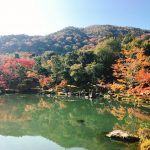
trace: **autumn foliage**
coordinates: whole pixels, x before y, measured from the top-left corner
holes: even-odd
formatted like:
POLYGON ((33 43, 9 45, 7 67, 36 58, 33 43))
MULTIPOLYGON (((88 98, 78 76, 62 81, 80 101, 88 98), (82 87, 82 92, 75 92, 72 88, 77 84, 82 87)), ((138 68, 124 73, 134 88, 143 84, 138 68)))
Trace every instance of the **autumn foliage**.
POLYGON ((37 72, 35 71, 27 71, 27 77, 30 78, 37 78, 38 76, 37 72))
POLYGON ((116 90, 123 91, 123 90, 132 95, 141 95, 145 94, 146 95, 150 94, 150 69, 149 71, 150 65, 150 57, 145 55, 143 49, 135 48, 134 49, 128 50, 123 50, 122 53, 122 57, 115 62, 117 63, 113 65, 113 69, 114 73, 113 74, 115 78, 116 76, 117 82, 112 84, 111 88, 114 92, 116 90))
POLYGON ((39 78, 39 82, 41 86, 41 87, 45 87, 49 85, 50 85, 51 81, 52 83, 52 78, 50 77, 41 76, 40 80, 39 78))
POLYGON ((66 80, 62 80, 58 86, 61 87, 66 87, 68 83, 68 81, 66 80))
POLYGON ((9 86, 10 82, 16 79, 21 77, 19 73, 19 67, 21 67, 27 70, 32 68, 34 64, 35 63, 33 59, 28 57, 24 58, 26 57, 15 58, 14 56, 8 55, 0 55, 0 87, 3 88, 9 88, 9 86))

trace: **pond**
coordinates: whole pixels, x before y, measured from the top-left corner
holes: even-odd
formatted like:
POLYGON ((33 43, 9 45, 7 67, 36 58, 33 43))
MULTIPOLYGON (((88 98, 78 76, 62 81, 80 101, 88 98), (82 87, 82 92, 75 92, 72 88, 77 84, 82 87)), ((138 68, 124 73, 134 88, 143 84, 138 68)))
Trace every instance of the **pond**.
POLYGON ((0 148, 4 150, 66 150, 64 149, 71 150, 136 150, 138 146, 138 143, 125 143, 113 140, 106 137, 106 134, 114 129, 121 129, 130 132, 134 134, 138 134, 143 129, 150 129, 150 124, 149 109, 141 106, 133 106, 132 104, 128 104, 120 103, 115 101, 111 101, 99 99, 91 101, 82 99, 61 97, 57 98, 50 98, 46 96, 29 94, 15 94, 11 95, 0 95, 0 148))

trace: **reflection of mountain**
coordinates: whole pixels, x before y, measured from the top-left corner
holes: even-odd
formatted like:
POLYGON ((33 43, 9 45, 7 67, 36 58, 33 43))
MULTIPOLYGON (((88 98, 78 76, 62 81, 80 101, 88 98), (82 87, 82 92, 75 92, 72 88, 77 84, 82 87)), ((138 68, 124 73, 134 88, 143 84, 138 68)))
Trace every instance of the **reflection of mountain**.
MULTIPOLYGON (((63 150, 67 149, 62 147, 55 143, 54 142, 42 137, 38 136, 24 136, 20 137, 6 136, 0 136, 0 146, 2 150, 44 150, 42 149, 47 150, 63 150)), ((74 149, 83 150, 87 150, 83 148, 71 148, 68 150, 76 150, 74 149)))
POLYGON ((0 143, 1 149, 10 150, 14 149, 17 150, 15 149, 22 150, 34 150, 32 149, 39 150, 43 150, 43 144, 44 146, 44 150, 48 150, 53 149, 58 150, 62 150, 64 149, 55 143, 44 138, 36 136, 35 137, 33 136, 25 136, 21 137, 5 136, 0 136, 0 143))
POLYGON ((99 113, 96 111, 99 109, 104 110, 102 109, 108 108, 108 106, 112 105, 112 109, 114 104, 108 103, 108 105, 106 101, 103 105, 99 105, 92 104, 87 101, 66 102, 57 100, 51 100, 51 101, 47 98, 43 97, 42 102, 39 95, 35 96, 35 95, 10 95, 6 96, 0 96, 7 101, 0 106, 0 110, 3 110, 3 114, 6 111, 8 115, 15 116, 16 119, 2 120, 0 119, 0 135, 19 136, 29 135, 34 136, 41 136, 51 140, 66 148, 79 147, 83 147, 89 150, 115 150, 121 147, 123 149, 127 148, 127 150, 134 149, 134 145, 129 145, 128 148, 125 144, 112 141, 105 137, 106 132, 111 131, 116 123, 121 123, 119 124, 126 123, 124 120, 117 120, 117 118, 108 111, 102 111, 99 113), (29 111, 24 111, 26 107, 32 106, 33 110, 29 108, 29 111), (28 119, 18 119, 24 116, 29 116, 28 119), (47 106, 48 102, 50 107, 44 108, 43 107, 47 106), (80 120, 84 120, 84 122, 78 121, 80 120))

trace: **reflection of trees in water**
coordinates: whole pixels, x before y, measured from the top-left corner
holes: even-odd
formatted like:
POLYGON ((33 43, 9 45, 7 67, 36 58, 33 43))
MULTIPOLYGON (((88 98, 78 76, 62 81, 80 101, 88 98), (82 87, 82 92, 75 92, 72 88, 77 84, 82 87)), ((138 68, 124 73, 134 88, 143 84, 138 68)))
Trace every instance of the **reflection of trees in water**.
POLYGON ((97 112, 99 113, 103 113, 107 112, 111 114, 119 120, 124 120, 122 119, 126 116, 127 112, 126 108, 125 108, 122 106, 121 105, 117 106, 109 105, 110 106, 106 106, 102 108, 96 108, 97 112))
POLYGON ((124 108, 121 106, 119 107, 118 108, 114 107, 111 109, 111 113, 119 120, 123 120, 124 116, 125 118, 126 112, 125 108, 124 108))
POLYGON ((135 108, 128 108, 128 111, 129 115, 132 115, 142 120, 146 120, 150 121, 150 115, 149 117, 148 113, 144 112, 139 109, 135 108))
POLYGON ((131 106, 120 105, 112 106, 114 105, 110 105, 103 108, 98 108, 96 109, 99 114, 102 113, 108 112, 112 114, 116 119, 117 117, 118 122, 116 122, 113 128, 114 129, 120 129, 139 136, 141 139, 141 141, 148 138, 149 140, 150 136, 150 117, 148 113, 138 108, 131 108, 131 106))
POLYGON ((128 108, 127 110, 128 116, 127 114, 122 122, 119 122, 114 125, 114 129, 120 129, 139 136, 141 139, 142 140, 148 138, 150 138, 150 125, 149 116, 140 110, 141 109, 128 108))
POLYGON ((139 138, 140 136, 140 141, 139 146, 140 150, 146 150, 150 149, 150 117, 147 113, 142 111, 142 110, 135 108, 123 108, 122 106, 120 107, 112 107, 114 108, 110 109, 110 113, 112 113, 120 121, 115 124, 113 128, 114 130, 119 129, 125 131, 126 131, 133 134, 138 136, 139 138))
MULTIPOLYGON (((99 105, 93 103, 93 105, 88 101, 83 101, 69 102, 57 99, 51 100, 47 98, 38 96, 34 101, 27 101, 27 99, 35 98, 23 96, 22 99, 18 99, 18 103, 14 101, 8 101, 2 106, 0 106, 1 110, 5 110, 4 113, 15 116, 14 120, 7 119, 4 123, 0 122, 0 133, 6 135, 40 135, 48 139, 50 139, 58 143, 64 147, 71 147, 78 146, 87 148, 92 150, 93 149, 97 150, 102 149, 110 149, 113 147, 117 149, 118 146, 122 147, 122 149, 127 146, 122 143, 119 144, 111 141, 105 137, 106 132, 111 131, 113 127, 117 127, 118 122, 118 127, 123 128, 127 131, 132 131, 134 128, 136 133, 139 128, 139 124, 141 129, 146 128, 146 123, 142 123, 146 120, 141 120, 136 117, 131 113, 130 115, 128 112, 128 107, 119 104, 115 105, 112 103, 107 102, 99 105), (26 116, 30 117, 22 121, 16 118, 26 118, 26 116)), ((143 129, 139 132, 144 135, 143 129)))
MULTIPOLYGON (((104 138, 105 135, 101 135, 103 132, 110 131, 115 121, 108 113, 106 118, 104 113, 102 116, 97 113, 94 104, 93 106, 87 101, 68 102, 64 101, 60 101, 59 99, 49 100, 44 97, 39 98, 36 102, 28 101, 26 95, 24 98, 18 99, 18 103, 15 104, 16 109, 12 109, 14 105, 15 101, 11 101, 6 103, 5 108, 10 107, 8 113, 8 114, 16 117, 12 120, 6 119, 5 122, 0 122, 0 133, 4 135, 19 135, 17 136, 26 135, 40 135, 47 138, 52 140, 58 143, 64 147, 84 147, 90 149, 96 149, 94 150, 104 149, 104 147, 109 147, 107 138, 104 138), (16 118, 21 118, 25 115, 31 117, 23 122, 21 122, 16 118), (97 135, 100 135, 100 137, 97 138, 97 135), (109 119, 109 124, 107 123, 109 119)), ((9 109, 5 109, 4 114, 9 109)), ((115 143, 114 146, 118 146, 115 143)))

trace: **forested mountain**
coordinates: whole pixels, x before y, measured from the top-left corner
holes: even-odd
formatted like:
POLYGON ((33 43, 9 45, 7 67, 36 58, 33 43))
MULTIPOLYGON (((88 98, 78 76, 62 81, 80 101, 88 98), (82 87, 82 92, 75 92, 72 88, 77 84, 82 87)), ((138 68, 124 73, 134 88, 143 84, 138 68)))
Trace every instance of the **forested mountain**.
MULTIPOLYGON (((62 55, 56 53, 52 51, 46 51, 40 55, 34 55, 30 53, 24 52, 18 52, 7 54, 0 54, 0 89, 18 89, 24 91, 30 91, 30 88, 33 87, 33 89, 38 88, 46 89, 58 87, 63 87, 67 85, 72 85, 79 88, 89 90, 92 88, 97 86, 102 88, 104 92, 111 88, 112 91, 119 91, 126 90, 133 95, 145 93, 144 94, 148 95, 150 90, 150 34, 143 34, 135 38, 134 36, 130 35, 121 36, 119 33, 118 37, 110 36, 103 38, 96 44, 94 48, 86 48, 84 47, 62 55)), ((63 39, 70 39, 70 44, 73 40, 71 36, 75 34, 77 39, 83 42, 85 38, 90 39, 89 36, 80 30, 72 27, 68 28, 51 35, 47 36, 48 39, 54 39, 62 44, 64 40, 66 44, 68 42, 63 39)), ((28 36, 20 35, 18 38, 23 41, 28 36)), ((35 39, 38 38, 42 41, 46 39, 46 37, 34 37, 35 39)), ((31 51, 34 52, 39 52, 37 51, 31 51)), ((39 44, 37 41, 35 43, 39 44)))
POLYGON ((83 28, 68 27, 61 30, 57 32, 44 36, 38 36, 18 35, 14 35, 0 36, 0 52, 3 53, 21 51, 25 51, 37 54, 40 54, 48 50, 54 51, 58 53, 65 53, 70 52, 74 50, 81 49, 79 48, 87 49, 95 47, 99 41, 101 41, 103 38, 112 36, 115 37, 122 37, 126 36, 131 37, 136 37, 146 33, 150 33, 150 31, 148 30, 143 30, 138 28, 126 27, 121 27, 109 25, 93 25, 95 26, 91 26, 83 28))

